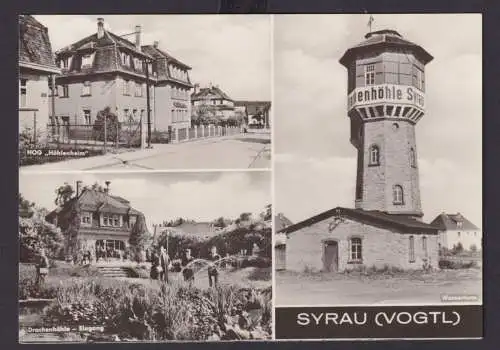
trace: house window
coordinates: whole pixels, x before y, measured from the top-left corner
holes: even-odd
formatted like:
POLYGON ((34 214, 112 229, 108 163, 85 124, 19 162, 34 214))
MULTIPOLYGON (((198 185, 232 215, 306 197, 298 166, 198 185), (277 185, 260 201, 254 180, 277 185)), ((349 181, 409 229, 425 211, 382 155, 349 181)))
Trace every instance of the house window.
POLYGON ((81 68, 91 68, 93 63, 94 54, 88 54, 82 56, 82 61, 81 68))
POLYGON ((457 221, 457 228, 462 228, 463 223, 461 222, 463 221, 457 221))
POLYGON ((137 109, 133 109, 132 114, 134 120, 137 120, 137 109))
POLYGON ((457 235, 459 239, 461 235, 461 232, 458 232, 457 235))
POLYGON ((128 119, 129 113, 129 109, 124 109, 124 120, 127 121, 128 119))
POLYGON ((62 85, 61 88, 61 93, 58 95, 62 98, 66 98, 69 97, 69 89, 68 85, 62 85))
POLYGON ((427 242, 427 238, 428 237, 424 236, 422 238, 422 249, 424 253, 424 256, 427 257, 428 257, 427 242))
POLYGON ((354 237, 356 238, 351 238, 350 243, 350 261, 355 262, 361 262, 362 260, 362 242, 361 238, 360 238, 354 237))
POLYGON ((90 81, 87 81, 83 83, 82 92, 82 96, 90 96, 91 94, 91 85, 90 81))
POLYGON ((118 227, 120 226, 120 219, 118 215, 113 215, 113 226, 118 227))
POLYGON ((103 226, 114 227, 120 227, 121 225, 121 219, 120 215, 114 214, 115 215, 109 214, 102 214, 102 224, 103 226))
POLYGON ((27 79, 20 79, 20 105, 21 107, 25 107, 27 104, 27 79))
POLYGON ((395 185, 393 188, 393 204, 400 205, 404 204, 404 196, 403 189, 401 185, 395 185))
POLYGON ((127 53, 123 52, 121 54, 121 62, 123 66, 131 67, 130 66, 130 57, 127 53))
POLYGON ((63 69, 69 69, 69 57, 65 57, 60 60, 60 68, 63 69))
POLYGON ((134 68, 137 70, 142 72, 143 71, 143 67, 142 62, 140 59, 136 58, 134 58, 134 68))
POLYGON ((124 80, 123 89, 123 95, 130 95, 130 81, 128 80, 124 80))
POLYGON ((409 239, 409 261, 410 263, 415 262, 415 251, 414 240, 414 236, 410 236, 409 239))
POLYGON ((135 86, 135 96, 140 97, 142 97, 143 96, 142 91, 142 84, 138 83, 136 83, 135 86))
POLYGON ((416 168, 416 157, 414 148, 412 148, 414 147, 410 148, 410 165, 411 167, 416 168))
POLYGON ((131 227, 135 225, 136 221, 136 216, 132 215, 131 217, 130 215, 129 222, 129 223, 131 227))
POLYGON ((424 85, 424 75, 423 71, 416 67, 415 68, 415 72, 416 70, 415 76, 415 80, 416 86, 419 90, 423 91, 425 86, 424 85))
POLYGON ((86 125, 91 125, 91 110, 85 109, 84 108, 83 113, 84 121, 86 125))
POLYGON ((378 146, 376 145, 372 145, 370 148, 370 153, 369 151, 370 159, 369 164, 372 165, 379 165, 380 157, 380 151, 378 146))
POLYGON ((375 65, 373 64, 367 64, 369 65, 365 65, 365 84, 368 85, 374 85, 375 81, 375 65))
POLYGON ((83 212, 81 218, 81 224, 88 226, 90 226, 92 223, 92 213, 88 212, 83 212))

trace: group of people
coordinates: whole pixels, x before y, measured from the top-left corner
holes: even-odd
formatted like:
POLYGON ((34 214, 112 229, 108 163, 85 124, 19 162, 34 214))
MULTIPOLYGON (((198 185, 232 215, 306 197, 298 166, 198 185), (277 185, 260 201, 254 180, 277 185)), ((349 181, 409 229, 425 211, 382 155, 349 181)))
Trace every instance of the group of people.
MULTIPOLYGON (((172 263, 166 250, 162 245, 158 253, 154 251, 150 254, 151 267, 150 274, 150 279, 157 280, 168 282, 168 272, 172 267, 172 263)), ((192 285, 195 279, 195 273, 193 263, 196 259, 192 254, 191 249, 185 249, 180 259, 181 271, 184 281, 192 285)), ((213 287, 217 286, 219 278, 219 273, 217 263, 221 258, 215 246, 211 248, 208 260, 211 262, 208 268, 208 273, 209 287, 213 287)))

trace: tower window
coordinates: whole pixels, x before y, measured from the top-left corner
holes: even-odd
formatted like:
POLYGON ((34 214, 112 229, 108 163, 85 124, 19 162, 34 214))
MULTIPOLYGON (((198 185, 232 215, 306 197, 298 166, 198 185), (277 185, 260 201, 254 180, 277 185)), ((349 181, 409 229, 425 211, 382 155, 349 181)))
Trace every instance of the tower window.
POLYGON ((397 205, 401 205, 404 204, 404 196, 403 189, 401 185, 395 185, 393 188, 393 204, 397 205))
POLYGON ((368 85, 374 85, 375 81, 375 65, 373 64, 367 64, 369 65, 365 65, 365 84, 368 85))
POLYGON ((414 168, 416 168, 416 157, 414 148, 410 148, 410 166, 414 168))
POLYGON ((356 238, 351 238, 350 243, 350 261, 353 262, 361 262, 362 260, 362 242, 361 238, 360 238, 354 237, 356 238))
POLYGON ((378 146, 376 145, 372 145, 370 148, 369 156, 370 156, 369 160, 369 165, 373 166, 377 166, 380 165, 380 151, 378 146))
POLYGON ((415 251, 414 236, 410 236, 409 239, 409 261, 410 263, 415 262, 415 251))

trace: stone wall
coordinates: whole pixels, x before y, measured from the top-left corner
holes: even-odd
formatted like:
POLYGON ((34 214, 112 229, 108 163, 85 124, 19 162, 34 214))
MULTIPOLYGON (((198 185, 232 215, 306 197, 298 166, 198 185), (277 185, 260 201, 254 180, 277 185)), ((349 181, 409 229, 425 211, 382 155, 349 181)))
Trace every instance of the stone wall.
POLYGON ((366 210, 374 210, 387 211, 391 213, 404 213, 413 214, 421 212, 420 196, 418 176, 418 167, 410 166, 410 148, 416 149, 414 125, 406 121, 382 120, 384 121, 369 122, 364 124, 364 153, 363 196, 361 207, 366 210), (393 185, 402 185, 404 194, 404 205, 395 205, 393 201, 393 185), (374 145, 378 145, 380 152, 380 163, 377 167, 370 164, 370 148, 374 145))
POLYGON ((333 220, 327 219, 289 234, 286 247, 286 266, 287 270, 303 271, 309 269, 318 271, 323 269, 323 241, 330 239, 338 241, 339 269, 341 271, 355 268, 361 265, 350 262, 349 241, 351 237, 358 237, 362 239, 362 252, 363 258, 362 265, 369 267, 375 266, 379 268, 387 265, 405 269, 422 269, 424 262, 425 255, 422 240, 425 236, 427 241, 427 250, 431 266, 438 268, 438 235, 410 234, 404 234, 360 223, 355 221, 347 220, 336 227, 333 231, 329 232, 328 226, 333 220), (415 261, 410 263, 409 254, 409 236, 414 236, 415 261))

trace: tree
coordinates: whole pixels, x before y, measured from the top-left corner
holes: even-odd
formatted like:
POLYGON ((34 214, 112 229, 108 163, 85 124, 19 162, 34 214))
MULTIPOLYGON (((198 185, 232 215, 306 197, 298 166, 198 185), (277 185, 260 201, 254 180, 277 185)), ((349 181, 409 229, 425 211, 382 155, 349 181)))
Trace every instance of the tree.
POLYGON ((146 224, 144 215, 139 215, 132 229, 129 240, 129 243, 137 261, 141 263, 141 253, 144 249, 149 237, 148 236, 148 230, 146 224))
POLYGON ((243 212, 245 213, 241 213, 239 217, 240 222, 242 222, 249 221, 252 215, 252 213, 248 212, 243 212))
POLYGON ((19 194, 18 199, 18 204, 19 216, 22 217, 28 218, 32 216, 34 212, 35 203, 29 201, 24 198, 22 194, 19 194))
POLYGON ((59 206, 64 206, 73 196, 75 192, 71 185, 65 182, 63 185, 58 187, 55 191, 56 195, 55 204, 59 206))
POLYGON ((117 135, 119 134, 121 126, 118 119, 118 116, 112 112, 109 106, 102 110, 97 113, 96 119, 93 126, 93 135, 96 140, 104 141, 104 129, 106 124, 106 137, 107 141, 117 141, 117 135))
POLYGON ((227 226, 226 221, 227 220, 223 218, 225 217, 220 217, 213 221, 213 223, 214 227, 221 228, 225 228, 227 226))
POLYGON ((270 204, 266 205, 264 210, 260 215, 263 221, 267 221, 271 220, 272 216, 272 206, 273 205, 270 204))

